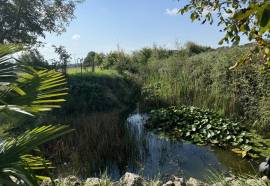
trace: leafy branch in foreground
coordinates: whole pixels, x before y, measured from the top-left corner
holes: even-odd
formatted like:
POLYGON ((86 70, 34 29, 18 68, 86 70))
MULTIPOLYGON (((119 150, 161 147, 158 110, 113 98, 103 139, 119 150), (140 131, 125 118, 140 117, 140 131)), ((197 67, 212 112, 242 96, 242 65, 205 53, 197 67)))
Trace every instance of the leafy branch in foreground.
POLYGON ((53 126, 51 125, 36 128, 32 130, 27 131, 23 134, 13 139, 7 139, 3 141, 0 145, 0 181, 8 185, 14 184, 14 181, 20 184, 34 185, 38 185, 37 179, 42 177, 33 174, 33 170, 40 170, 48 168, 51 168, 51 163, 41 157, 28 154, 42 144, 72 131, 72 129, 69 129, 68 126, 62 125, 57 125, 53 126))
MULTIPOLYGON (((67 94, 67 88, 63 87, 66 83, 65 77, 59 72, 52 70, 36 70, 31 67, 18 66, 14 63, 12 55, 21 50, 22 47, 14 45, 0 45, 0 112, 7 111, 19 112, 25 114, 31 115, 34 113, 42 111, 48 111, 54 108, 59 108, 61 103, 65 100, 61 97, 67 94)), ((52 168, 51 163, 39 156, 30 155, 30 153, 36 150, 38 146, 42 144, 72 131, 68 126, 60 125, 50 126, 44 126, 29 130, 15 138, 1 139, 0 146, 0 183, 7 185, 38 185, 38 179, 43 179, 43 176, 38 176, 35 171, 45 169, 52 168)))
POLYGON ((270 70, 270 41, 269 43, 270 35, 270 2, 267 0, 241 0, 237 1, 233 0, 224 1, 218 0, 202 0, 198 1, 194 0, 190 0, 186 5, 179 10, 179 13, 184 14, 188 12, 190 13, 190 17, 192 21, 198 20, 203 24, 208 22, 212 25, 214 21, 218 20, 218 26, 222 27, 221 31, 225 32, 225 35, 219 43, 219 44, 223 44, 224 42, 231 43, 235 45, 239 44, 241 39, 241 35, 245 35, 249 40, 253 42, 255 41, 257 45, 254 49, 251 50, 251 55, 247 56, 231 68, 236 67, 240 64, 251 60, 253 53, 262 53, 264 57, 264 66, 266 70, 270 70))

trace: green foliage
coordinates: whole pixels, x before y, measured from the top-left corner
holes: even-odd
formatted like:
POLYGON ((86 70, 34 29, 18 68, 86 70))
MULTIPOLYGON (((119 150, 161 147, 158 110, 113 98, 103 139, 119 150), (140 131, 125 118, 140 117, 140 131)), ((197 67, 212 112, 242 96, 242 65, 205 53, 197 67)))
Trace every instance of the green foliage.
POLYGON ((194 54, 197 54, 211 50, 211 49, 210 47, 202 46, 196 44, 192 42, 189 42, 185 44, 185 45, 188 55, 190 55, 190 56, 194 54))
POLYGON ((93 51, 89 51, 87 55, 83 62, 84 67, 92 67, 92 72, 96 72, 95 71, 96 66, 100 66, 103 65, 104 60, 105 56, 103 53, 97 53, 93 51))
MULTIPOLYGON (((158 47, 154 45, 152 48, 144 48, 140 50, 136 51, 131 54, 127 54, 122 50, 115 51, 110 53, 105 56, 105 59, 103 64, 103 68, 107 69, 109 68, 117 70, 118 72, 122 74, 127 73, 137 73, 147 64, 153 60, 158 60, 165 59, 171 56, 180 54, 179 53, 179 51, 175 50, 165 49, 167 48, 158 47)), ((199 46, 195 44, 192 44, 190 51, 190 55, 194 54, 195 52, 199 52, 204 51, 208 47, 199 46), (194 49, 194 51, 191 50, 194 49)), ((187 52, 185 49, 184 53, 186 54, 187 52)), ((181 51, 181 55, 182 53, 184 51, 181 51)))
MULTIPOLYGON (((270 37, 269 33, 270 29, 270 3, 267 1, 258 1, 248 0, 236 1, 230 0, 225 3, 221 1, 216 1, 203 0, 199 1, 190 1, 183 7, 178 11, 182 14, 189 12, 191 20, 193 21, 197 20, 203 23, 208 22, 211 24, 214 22, 214 17, 217 17, 218 25, 222 27, 222 31, 226 33, 223 39, 218 43, 223 45, 223 42, 231 42, 235 45, 239 44, 241 37, 241 33, 247 36, 249 40, 253 42, 256 41, 258 47, 252 51, 261 51, 264 55, 264 65, 268 70, 270 66, 269 60, 270 62, 269 41, 270 37)), ((243 63, 253 57, 251 56, 246 56, 239 62, 243 63)), ((238 62, 233 68, 238 67, 238 62)))
MULTIPOLYGON (((33 112, 46 111, 53 109, 51 108, 59 107, 59 103, 63 102, 63 99, 57 99, 55 98, 66 94, 66 89, 59 89, 59 87, 65 84, 65 80, 60 72, 44 70, 38 71, 30 67, 26 68, 22 68, 11 62, 11 55, 21 50, 22 47, 14 45, 0 45, 0 77, 5 80, 0 82, 0 98, 1 102, 0 109, 1 113, 8 111, 6 116, 10 117, 10 112, 19 112, 25 114, 32 115, 33 112), (22 89, 29 85, 30 90, 22 89), (16 98, 23 98, 24 102, 20 99, 16 98)), ((2 137, 0 145, 0 183, 6 185, 38 185, 37 179, 42 179, 45 177, 38 176, 36 170, 43 170, 51 167, 51 163, 39 156, 35 156, 28 154, 37 149, 37 146, 64 134, 71 132, 71 130, 66 126, 44 126, 27 131, 15 138, 6 138, 2 137)))
POLYGON ((244 144, 248 144, 249 140, 246 136, 246 131, 241 127, 239 123, 233 122, 227 119, 225 119, 214 113, 208 110, 204 110, 194 107, 188 107, 182 106, 180 107, 171 107, 167 109, 160 109, 151 111, 150 114, 149 122, 146 126, 150 129, 154 129, 154 131, 159 132, 163 132, 176 139, 182 139, 193 142, 197 144, 215 144, 221 146, 231 145, 232 146, 238 146, 244 144))
POLYGON ((104 61, 103 68, 107 69, 110 68, 116 70, 120 73, 123 73, 127 71, 132 73, 136 72, 137 69, 135 65, 136 65, 131 59, 130 55, 129 55, 125 53, 121 50, 117 51, 115 51, 108 54, 106 56, 104 61))
POLYGON ((250 132, 243 127, 240 123, 229 120, 222 117, 215 113, 208 110, 205 110, 195 107, 178 106, 180 107, 170 107, 166 109, 163 108, 151 111, 149 117, 148 123, 146 124, 146 128, 159 134, 166 137, 177 140, 184 140, 189 141, 196 144, 203 145, 209 144, 214 145, 221 147, 225 146, 231 148, 233 147, 232 151, 239 154, 243 157, 249 156, 255 158, 260 156, 267 157, 270 155, 270 143, 269 139, 264 139, 260 136, 255 134, 254 132, 250 132))
POLYGON ((152 55, 153 52, 151 48, 144 48, 140 50, 133 53, 133 57, 136 62, 144 64, 147 64, 152 55))
POLYGON ((55 1, 45 0, 47 1, 39 0, 12 0, 8 1, 1 1, 0 8, 0 34, 0 43, 16 43, 33 44, 37 42, 38 37, 45 37, 45 32, 55 32, 60 33, 64 31, 66 26, 73 17, 75 6, 79 1, 75 1, 71 0, 69 1, 61 0, 55 1))
POLYGON ((63 75, 63 74, 54 70, 41 70, 37 71, 30 67, 28 67, 21 70, 17 77, 18 79, 13 83, 7 86, 2 85, 1 89, 2 95, 2 103, 10 103, 8 104, 1 104, 0 108, 10 110, 14 110, 19 111, 30 114, 34 112, 49 111, 55 108, 60 108, 59 103, 66 101, 62 97, 67 94, 67 88, 62 85, 66 85, 66 80, 63 75), (7 94, 6 90, 10 90, 8 94, 7 94))
POLYGON ((116 72, 103 70, 100 70, 94 73, 90 72, 84 72, 82 75, 78 73, 74 74, 70 74, 68 79, 69 90, 69 94, 67 98, 67 102, 63 104, 63 106, 60 112, 62 111, 69 114, 72 113, 82 113, 97 112, 117 110, 125 109, 131 105, 133 105, 138 99, 138 94, 139 90, 138 86, 133 80, 127 79, 120 75, 116 72))
POLYGON ((43 68, 49 69, 50 67, 50 66, 47 60, 45 60, 43 56, 42 56, 38 50, 30 50, 32 51, 27 51, 22 54, 18 59, 18 64, 21 65, 26 66, 30 66, 36 69, 45 69, 43 68))
POLYGON ((53 63, 54 69, 61 69, 64 74, 66 74, 67 66, 71 59, 71 54, 69 54, 65 47, 60 45, 61 46, 57 47, 53 45, 54 48, 56 53, 59 55, 59 59, 54 61, 53 63))
POLYGON ((15 138, 5 139, 0 145, 0 182, 9 185, 39 185, 37 181, 39 179, 43 179, 44 177, 36 175, 33 171, 51 168, 51 163, 39 156, 34 156, 29 154, 38 147, 38 146, 67 133, 73 131, 67 127, 69 126, 55 126, 49 125, 36 128, 32 130, 27 131, 21 135, 15 138))
MULTIPOLYGON (((222 48, 205 52, 188 57, 184 55, 175 55, 162 60, 153 59, 147 64, 142 67, 139 73, 145 92, 149 95, 146 102, 151 105, 160 105, 160 103, 165 103, 168 105, 183 105, 196 106, 202 108, 208 108, 224 116, 243 122, 246 127, 253 128, 265 134, 269 133, 269 127, 267 111, 268 107, 269 88, 270 82, 269 76, 258 73, 259 66, 254 63, 244 66, 234 71, 227 69, 232 65, 243 55, 247 52, 251 46, 247 45, 242 47, 222 48), (159 88, 154 88, 158 85, 159 88)), ((259 61, 263 59, 259 56, 253 60, 259 61)))

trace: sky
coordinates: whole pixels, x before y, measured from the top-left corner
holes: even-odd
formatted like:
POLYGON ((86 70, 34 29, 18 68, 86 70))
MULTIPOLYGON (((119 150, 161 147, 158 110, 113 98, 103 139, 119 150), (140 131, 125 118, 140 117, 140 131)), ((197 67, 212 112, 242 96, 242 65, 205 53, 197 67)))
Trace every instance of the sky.
POLYGON ((223 33, 219 32, 219 28, 215 25, 201 24, 197 22, 192 23, 188 15, 183 15, 177 14, 177 10, 183 5, 176 0, 86 0, 78 5, 75 11, 76 18, 70 23, 65 32, 60 35, 46 33, 46 38, 41 40, 46 44, 40 50, 46 59, 51 59, 56 57, 53 49, 50 45, 61 45, 65 46, 68 52, 72 54, 73 58, 82 58, 86 56, 89 51, 103 52, 106 53, 117 49, 118 46, 126 52, 131 52, 144 47, 150 47, 154 44, 160 46, 175 49, 178 45, 183 46, 188 41, 192 41, 196 43, 213 47, 218 47, 218 41, 222 38, 223 33))

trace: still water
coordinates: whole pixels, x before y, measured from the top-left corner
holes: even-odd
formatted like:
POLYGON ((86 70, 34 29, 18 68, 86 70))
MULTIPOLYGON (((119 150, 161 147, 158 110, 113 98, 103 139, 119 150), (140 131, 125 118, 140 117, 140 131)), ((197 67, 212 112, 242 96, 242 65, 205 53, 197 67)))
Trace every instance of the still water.
POLYGON ((140 155, 142 160, 143 168, 142 174, 148 177, 153 177, 158 174, 162 177, 173 175, 189 177, 194 177, 202 179, 210 175, 213 170, 225 173, 236 172, 254 172, 253 167, 248 161, 242 159, 227 151, 223 151, 220 149, 215 150, 207 146, 201 146, 201 147, 185 142, 177 142, 166 139, 162 139, 158 136, 152 133, 150 133, 144 130, 144 123, 147 122, 147 116, 138 113, 130 116, 127 121, 131 131, 136 134, 136 139, 140 147, 140 155))
POLYGON ((198 146, 185 142, 179 142, 163 139, 154 134, 144 130, 144 125, 147 120, 146 114, 136 113, 130 114, 128 118, 121 118, 118 114, 112 113, 105 113, 103 114, 95 114, 78 118, 73 121, 77 129, 75 134, 66 137, 54 144, 49 153, 54 162, 57 166, 58 175, 74 174, 83 177, 98 176, 105 172, 113 179, 117 179, 127 171, 140 174, 148 178, 165 178, 172 175, 203 179, 209 176, 211 171, 219 171, 225 173, 254 173, 254 168, 251 163, 237 156, 231 152, 206 146, 198 146))

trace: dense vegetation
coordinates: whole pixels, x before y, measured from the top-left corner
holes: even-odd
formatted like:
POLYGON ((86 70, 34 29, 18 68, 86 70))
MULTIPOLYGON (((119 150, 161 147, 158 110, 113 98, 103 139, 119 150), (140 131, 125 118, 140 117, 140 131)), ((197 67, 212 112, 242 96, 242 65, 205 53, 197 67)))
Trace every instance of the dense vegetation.
POLYGON ((167 137, 171 139, 178 140, 184 140, 200 145, 213 145, 221 147, 232 148, 232 151, 239 154, 243 157, 247 157, 248 156, 253 158, 263 156, 268 157, 270 154, 269 148, 270 150, 270 140, 265 140, 254 134, 246 130, 246 128, 238 123, 227 119, 220 116, 219 115, 208 110, 203 110, 199 108, 195 107, 190 107, 180 106, 178 107, 170 107, 166 109, 163 108, 151 111, 149 117, 148 123, 146 124, 146 128, 162 136, 167 137))
MULTIPOLYGON (((64 76, 60 73, 54 70, 36 70, 30 66, 22 66, 12 63, 11 55, 23 49, 21 46, 15 45, 0 45, 0 65, 2 81, 0 85, 1 94, 0 99, 1 104, 0 109, 1 119, 5 118, 6 121, 22 114, 32 116, 39 112, 48 111, 60 107, 59 103, 66 101, 61 97, 67 94, 65 88, 61 85, 64 85, 66 81, 64 76)), ((38 151, 39 146, 55 138, 72 131, 68 126, 54 125, 47 125, 45 126, 41 126, 25 131, 21 134, 13 138, 7 137, 1 135, 0 152, 0 183, 6 185, 38 185, 38 180, 42 180, 45 176, 40 176, 42 170, 47 170, 51 167, 51 163, 47 160, 39 153, 33 153, 33 151, 38 151)))
MULTIPOLYGON (((90 172, 97 167, 105 169, 97 157, 101 154, 102 158, 116 161, 125 166, 136 149, 126 128, 122 126, 119 118, 126 117, 126 110, 133 108, 138 99, 139 90, 141 90, 141 107, 146 111, 154 109, 150 114, 148 128, 165 133, 165 135, 178 140, 183 139, 199 144, 216 144, 220 146, 228 145, 238 147, 233 150, 243 156, 255 154, 269 156, 269 140, 262 139, 261 135, 270 138, 270 120, 269 116, 270 102, 269 76, 270 58, 269 40, 270 16, 270 3, 266 1, 255 1, 251 0, 222 2, 218 1, 191 1, 179 11, 183 13, 190 12, 192 21, 196 20, 213 22, 212 11, 218 12, 219 25, 223 25, 223 30, 226 34, 220 43, 227 42, 239 44, 241 33, 245 34, 254 44, 238 47, 213 49, 189 43, 183 48, 173 50, 157 47, 147 48, 127 54, 122 49, 108 54, 89 52, 81 65, 81 73, 70 73, 68 67, 72 57, 63 46, 53 47, 60 58, 50 64, 35 50, 22 55, 15 61, 12 55, 23 49, 22 44, 31 47, 40 43, 37 38, 44 37, 46 32, 62 33, 69 22, 73 19, 75 6, 80 1, 66 0, 26 0, 20 1, 12 0, 1 2, 0 9, 0 103, 1 128, 0 159, 0 183, 7 185, 38 185, 38 179, 45 178, 37 175, 47 169, 52 168, 51 163, 43 158, 37 147, 50 140, 72 131, 66 126, 40 126, 40 123, 56 121, 70 122, 77 132, 69 137, 43 146, 49 158, 58 161, 51 152, 57 149, 61 157, 69 163, 81 159, 86 161, 96 160, 81 172, 90 172), (60 111, 42 115, 37 113, 59 108, 66 95, 68 101, 60 111), (82 69, 86 70, 91 67, 91 73, 82 73, 82 69), (128 158, 119 160, 118 153, 128 158), (263 64, 264 70, 260 72, 259 64, 263 64), (81 120, 70 119, 76 115, 81 120), (110 126, 103 124, 110 122, 115 125, 110 126), (93 153, 90 160, 88 155, 89 151, 93 153), (102 112, 101 118, 95 118, 102 112), (122 145, 122 140, 129 141, 122 145), (115 151, 117 146, 121 151, 115 151), (100 73, 100 69, 107 69, 100 73), (28 118, 36 114, 35 118, 28 118)), ((81 168, 74 163, 72 167, 81 168)))
MULTIPOLYGON (((190 13, 190 17, 192 21, 198 21, 204 24, 207 22, 213 24, 215 21, 220 28, 220 31, 224 32, 224 37, 220 40, 219 44, 228 43, 232 43, 237 46, 242 38, 241 35, 245 35, 250 42, 254 42, 257 44, 252 47, 247 54, 236 61, 234 65, 229 68, 233 69, 244 63, 249 62, 254 62, 253 56, 259 53, 263 54, 261 63, 264 71, 269 73, 270 63, 270 52, 269 45, 270 33, 269 35, 270 27, 270 2, 267 0, 260 0, 256 1, 250 0, 235 1, 229 0, 225 2, 221 1, 216 1, 202 0, 200 1, 189 1, 183 4, 185 5, 178 12, 182 14, 190 13)), ((256 64, 260 64, 257 61, 256 64)))
MULTIPOLYGON (((255 63, 245 65, 235 70, 229 70, 229 67, 234 64, 236 60, 247 52, 252 45, 248 45, 239 47, 213 49, 209 49, 189 43, 186 48, 173 51, 158 48, 148 49, 149 54, 145 54, 146 49, 136 52, 132 55, 126 55, 130 62, 126 64, 125 70, 130 68, 128 66, 137 67, 131 71, 121 71, 124 73, 128 72, 142 84, 142 93, 145 98, 145 104, 156 107, 171 105, 186 105, 209 109, 221 115, 241 122, 241 125, 254 129, 267 135, 269 134, 269 119, 268 115, 269 105, 269 85, 270 81, 269 74, 259 73, 259 66, 255 63)), ((263 59, 258 55, 254 60, 258 61, 263 59)), ((117 64, 110 68, 118 68, 117 64)))
POLYGON ((67 98, 68 101, 64 104, 61 110, 67 114, 76 113, 106 112, 114 110, 122 110, 127 109, 136 103, 138 99, 138 95, 139 89, 135 82, 120 75, 116 71, 110 70, 97 71, 96 73, 89 72, 85 72, 82 74, 74 72, 73 74, 71 69, 68 77, 69 89, 69 94, 67 98))

